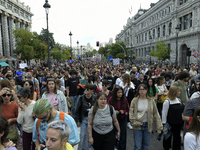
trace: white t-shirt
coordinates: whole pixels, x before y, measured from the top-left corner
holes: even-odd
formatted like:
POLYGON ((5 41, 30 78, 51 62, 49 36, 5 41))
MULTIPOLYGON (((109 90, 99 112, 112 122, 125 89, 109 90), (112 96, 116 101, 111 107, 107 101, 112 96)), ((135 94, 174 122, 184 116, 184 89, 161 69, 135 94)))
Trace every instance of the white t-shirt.
POLYGON ((200 150, 200 137, 199 139, 200 135, 197 137, 197 141, 196 139, 196 135, 193 133, 187 132, 184 138, 184 150, 200 150))
POLYGON ((120 85, 120 82, 122 82, 122 79, 121 78, 117 78, 117 79, 115 83, 116 85, 120 85))
POLYGON ((159 93, 165 92, 163 91, 166 89, 167 89, 165 85, 164 84, 160 86, 159 87, 156 83, 155 85, 159 91, 159 93))
MULTIPOLYGON (((127 82, 124 86, 123 82, 119 82, 121 83, 118 85, 124 89, 124 93, 126 93, 126 97, 128 97, 128 93, 130 89, 129 87, 126 89, 123 88, 128 85, 128 84, 127 82)), ((133 83, 131 81, 130 84, 131 82, 130 87, 133 89, 135 89, 135 87, 133 83)))
POLYGON ((200 97, 200 92, 198 91, 196 92, 194 92, 191 97, 190 100, 192 100, 192 99, 200 97))

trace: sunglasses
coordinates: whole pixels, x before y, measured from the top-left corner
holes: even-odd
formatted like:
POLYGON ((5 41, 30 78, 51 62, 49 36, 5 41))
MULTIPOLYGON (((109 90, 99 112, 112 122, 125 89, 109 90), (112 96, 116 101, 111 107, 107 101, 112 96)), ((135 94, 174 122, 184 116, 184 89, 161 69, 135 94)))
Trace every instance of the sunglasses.
POLYGON ((49 113, 48 111, 47 113, 44 117, 40 118, 38 118, 36 115, 35 118, 42 119, 43 120, 47 118, 49 113))
POLYGON ((107 86, 107 84, 102 84, 102 86, 107 86))
POLYGON ((1 95, 4 97, 8 96, 9 97, 12 95, 10 94, 5 94, 1 95))

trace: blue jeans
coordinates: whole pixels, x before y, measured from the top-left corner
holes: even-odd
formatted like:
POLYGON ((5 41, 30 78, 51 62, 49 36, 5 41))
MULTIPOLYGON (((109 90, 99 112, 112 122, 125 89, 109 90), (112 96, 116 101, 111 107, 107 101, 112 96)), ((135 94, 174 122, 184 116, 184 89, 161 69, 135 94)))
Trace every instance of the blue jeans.
POLYGON ((134 147, 134 150, 148 150, 149 145, 150 143, 151 137, 151 133, 148 132, 148 125, 146 121, 145 124, 144 122, 142 126, 141 124, 141 130, 135 130, 134 128, 133 132, 134 130, 133 134, 134 132, 134 145, 135 143, 134 147))
MULTIPOLYGON (((88 117, 84 117, 81 124, 80 137, 81 141, 80 150, 86 150, 85 144, 87 131, 88 119, 88 117)), ((88 140, 88 150, 92 150, 92 146, 89 142, 89 138, 88 140)))
POLYGON ((72 117, 75 118, 75 113, 76 107, 78 103, 79 99, 79 95, 75 95, 77 96, 70 96, 71 102, 72 100, 71 109, 72 117))

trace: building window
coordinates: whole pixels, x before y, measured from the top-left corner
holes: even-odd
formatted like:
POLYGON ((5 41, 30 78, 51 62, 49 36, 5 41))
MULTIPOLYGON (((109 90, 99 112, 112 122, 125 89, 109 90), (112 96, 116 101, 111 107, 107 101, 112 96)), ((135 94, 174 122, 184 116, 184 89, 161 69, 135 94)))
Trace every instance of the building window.
POLYGON ((189 15, 185 15, 183 18, 184 18, 184 30, 189 28, 189 15))
POLYGON ((163 38, 165 35, 165 24, 163 27, 163 38))
POLYGON ((145 41, 147 41, 147 33, 145 33, 145 41))
POLYGON ((158 27, 158 32, 157 35, 158 33, 158 38, 160 38, 160 27, 158 27))
POLYGON ((171 35, 172 23, 170 21, 169 28, 169 35, 171 35))
POLYGON ((170 14, 170 6, 168 9, 168 10, 170 14))
POLYGON ((153 39, 155 39, 155 29, 153 29, 153 39))
POLYGON ((182 17, 180 17, 179 20, 180 25, 179 26, 180 31, 182 31, 182 17))
POLYGON ((191 12, 190 17, 190 29, 192 26, 192 17, 193 17, 191 12))
POLYGON ((150 40, 151 32, 151 31, 149 31, 149 38, 150 40))

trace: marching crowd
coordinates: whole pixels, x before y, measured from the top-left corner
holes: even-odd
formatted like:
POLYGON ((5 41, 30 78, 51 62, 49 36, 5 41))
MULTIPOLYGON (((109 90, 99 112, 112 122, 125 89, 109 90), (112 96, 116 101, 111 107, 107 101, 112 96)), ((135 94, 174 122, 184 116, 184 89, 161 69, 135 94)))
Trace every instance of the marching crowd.
POLYGON ((3 67, 0 70, 0 150, 38 150, 42 149, 57 150, 71 150, 75 149, 86 150, 86 146, 88 150, 126 150, 127 132, 127 127, 133 131, 134 146, 134 150, 148 150, 151 138, 151 134, 157 134, 157 140, 163 140, 163 146, 159 149, 170 150, 181 150, 181 145, 186 150, 200 150, 200 75, 199 66, 195 64, 183 69, 177 66, 161 64, 156 64, 149 66, 148 64, 128 65, 113 65, 107 62, 75 62, 68 65, 67 63, 55 64, 50 71, 46 63, 42 63, 24 68, 3 67), (153 131, 154 122, 156 126, 157 131, 153 131))

